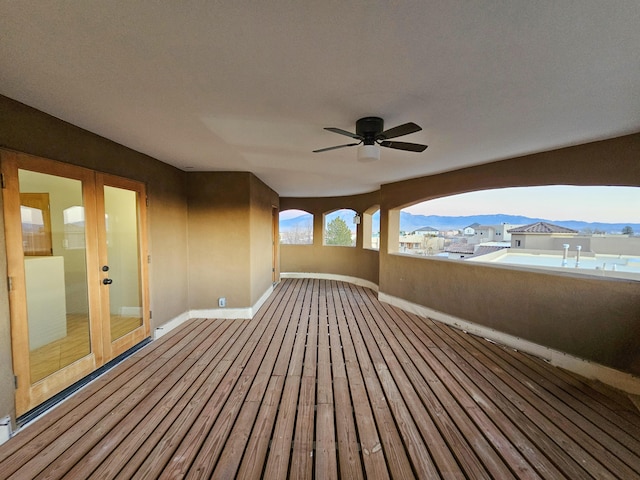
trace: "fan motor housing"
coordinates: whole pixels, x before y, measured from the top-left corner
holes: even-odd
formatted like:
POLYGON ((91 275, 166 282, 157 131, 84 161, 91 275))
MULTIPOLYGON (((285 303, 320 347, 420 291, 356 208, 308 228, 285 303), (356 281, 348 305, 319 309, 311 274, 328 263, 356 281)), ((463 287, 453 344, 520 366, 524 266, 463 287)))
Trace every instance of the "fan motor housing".
POLYGON ((384 128, 384 123, 382 118, 378 117, 364 117, 356 121, 356 134, 364 138, 363 143, 366 145, 374 145, 377 135, 383 132, 384 128))

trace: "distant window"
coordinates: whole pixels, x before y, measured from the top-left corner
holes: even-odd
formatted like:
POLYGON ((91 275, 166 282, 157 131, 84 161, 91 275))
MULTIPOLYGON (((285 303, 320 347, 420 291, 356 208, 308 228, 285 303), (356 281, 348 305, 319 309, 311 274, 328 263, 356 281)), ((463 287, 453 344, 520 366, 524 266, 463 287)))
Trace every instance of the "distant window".
POLYGON ((281 244, 302 245, 308 245, 313 244, 313 215, 303 210, 286 210, 279 213, 279 232, 281 244))
POLYGON ((350 209, 341 209, 324 215, 324 245, 331 246, 355 246, 356 234, 356 226, 354 219, 356 212, 350 209))
MULTIPOLYGON (((390 216, 399 215, 398 232, 399 239, 397 252, 415 255, 430 255, 473 262, 518 266, 529 269, 542 269, 591 275, 640 280, 640 195, 640 187, 551 185, 547 186, 517 187, 472 192, 435 199, 390 212, 390 216), (427 226, 439 232, 430 245, 417 245, 413 236, 401 233, 427 230, 427 226)), ((394 244, 391 236, 389 242, 391 254, 394 244)))

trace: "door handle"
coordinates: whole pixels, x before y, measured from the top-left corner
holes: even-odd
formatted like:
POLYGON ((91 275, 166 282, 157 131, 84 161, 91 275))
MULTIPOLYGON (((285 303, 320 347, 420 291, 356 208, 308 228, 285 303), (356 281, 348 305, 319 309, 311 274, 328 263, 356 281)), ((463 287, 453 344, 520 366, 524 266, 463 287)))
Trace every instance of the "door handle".
POLYGON ((104 278, 102 281, 103 284, 105 285, 109 285, 113 283, 113 280, 109 278, 104 278))

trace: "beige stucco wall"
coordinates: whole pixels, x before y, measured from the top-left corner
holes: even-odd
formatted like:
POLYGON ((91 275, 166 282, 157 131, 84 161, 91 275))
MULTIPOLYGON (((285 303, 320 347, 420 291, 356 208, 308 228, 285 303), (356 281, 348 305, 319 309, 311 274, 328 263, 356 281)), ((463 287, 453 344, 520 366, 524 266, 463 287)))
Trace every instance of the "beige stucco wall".
POLYGON ((275 280, 279 278, 277 230, 277 210, 279 206, 279 198, 276 192, 270 188, 255 176, 251 174, 250 181, 250 206, 249 210, 250 220, 250 278, 251 292, 250 305, 254 305, 272 285, 275 272, 275 280), (275 207, 276 221, 272 221, 275 207), (276 271, 272 272, 273 267, 276 271))
POLYGON ((189 236, 189 304, 191 309, 206 309, 217 308, 218 298, 225 297, 229 308, 244 307, 250 305, 250 291, 246 286, 250 284, 250 219, 248 211, 250 194, 250 174, 246 172, 195 172, 188 174, 189 236))
POLYGON ((272 284, 272 206, 278 206, 277 194, 252 174, 247 172, 195 172, 188 174, 189 236, 189 304, 191 309, 200 310, 218 308, 218 298, 226 297, 227 308, 244 308, 253 306, 272 284))
POLYGON ((366 211, 379 204, 379 192, 373 192, 368 194, 340 197, 307 198, 285 197, 280 198, 280 210, 297 209, 303 210, 312 214, 314 219, 313 230, 313 245, 281 245, 280 267, 282 272, 328 273, 360 278, 378 285, 378 265, 379 251, 363 248, 363 222, 358 227, 355 247, 329 246, 323 246, 323 215, 339 209, 351 209, 362 215, 366 211))
MULTIPOLYGON (((600 279, 520 270, 512 268, 394 254, 398 249, 399 208, 429 199, 477 190, 514 186, 565 184, 570 185, 617 185, 640 186, 640 133, 609 140, 596 142, 385 185, 377 192, 364 196, 364 204, 381 204, 381 247, 379 257, 366 250, 322 246, 322 221, 315 218, 313 246, 282 245, 281 271, 334 273, 365 278, 379 284, 380 292, 583 358, 640 375, 640 282, 612 279, 600 279), (379 267, 379 280, 372 272, 379 267)), ((353 197, 304 199, 281 198, 281 209, 303 209, 317 216, 337 208, 353 208, 353 197)))
POLYGON ((617 185, 640 186, 640 133, 619 138, 532 155, 382 186, 381 190, 382 242, 380 261, 380 291, 406 300, 584 358, 625 371, 640 374, 640 282, 611 279, 593 279, 524 271, 485 265, 433 259, 421 259, 386 253, 387 243, 394 241, 394 235, 386 232, 385 219, 396 215, 397 210, 390 210, 431 198, 475 190, 513 186, 556 184, 585 185, 617 185))

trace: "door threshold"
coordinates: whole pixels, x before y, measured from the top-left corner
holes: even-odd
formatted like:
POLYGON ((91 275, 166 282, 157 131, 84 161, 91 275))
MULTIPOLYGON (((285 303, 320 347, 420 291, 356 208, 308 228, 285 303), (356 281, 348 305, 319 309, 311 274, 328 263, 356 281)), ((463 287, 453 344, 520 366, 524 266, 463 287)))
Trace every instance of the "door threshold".
POLYGON ((124 352, 86 376, 39 405, 20 416, 16 418, 17 430, 12 434, 14 435, 23 428, 61 403, 70 397, 85 386, 132 355, 152 341, 150 336, 141 342, 124 352))

